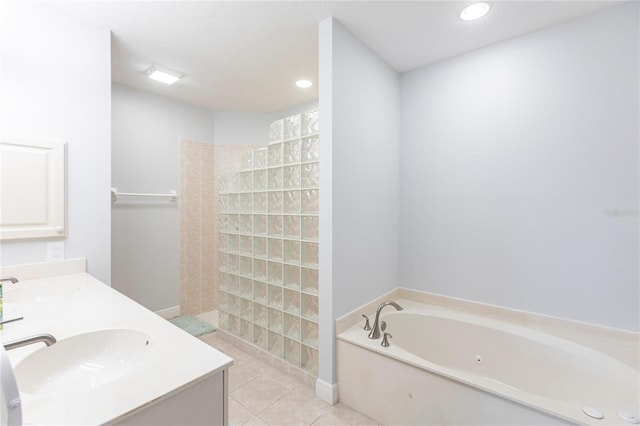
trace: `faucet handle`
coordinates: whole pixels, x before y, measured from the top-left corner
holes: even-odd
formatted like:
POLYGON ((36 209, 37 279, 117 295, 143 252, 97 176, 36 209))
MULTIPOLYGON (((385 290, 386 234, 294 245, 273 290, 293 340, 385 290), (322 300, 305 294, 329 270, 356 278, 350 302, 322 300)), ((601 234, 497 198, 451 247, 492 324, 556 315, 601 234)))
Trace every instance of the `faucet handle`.
POLYGON ((383 340, 382 338, 381 346, 385 347, 389 347, 390 345, 390 344, 388 339, 393 337, 390 333, 386 333, 386 331, 383 335, 383 340))
POLYGON ((369 323, 369 319, 365 314, 361 314, 363 315, 361 316, 365 318, 364 330, 367 331, 371 330, 371 327, 369 323))

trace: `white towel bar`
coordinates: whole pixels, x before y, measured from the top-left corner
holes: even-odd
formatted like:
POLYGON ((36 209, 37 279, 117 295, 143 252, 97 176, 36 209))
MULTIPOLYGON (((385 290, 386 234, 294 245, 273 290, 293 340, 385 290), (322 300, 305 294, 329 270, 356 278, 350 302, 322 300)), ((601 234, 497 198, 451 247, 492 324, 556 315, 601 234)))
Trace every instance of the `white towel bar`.
POLYGON ((117 188, 111 188, 111 198, 113 203, 117 202, 119 197, 140 197, 163 198, 169 198, 169 201, 173 202, 177 202, 177 192, 174 190, 170 190, 168 194, 162 194, 140 193, 128 193, 118 192, 117 188))

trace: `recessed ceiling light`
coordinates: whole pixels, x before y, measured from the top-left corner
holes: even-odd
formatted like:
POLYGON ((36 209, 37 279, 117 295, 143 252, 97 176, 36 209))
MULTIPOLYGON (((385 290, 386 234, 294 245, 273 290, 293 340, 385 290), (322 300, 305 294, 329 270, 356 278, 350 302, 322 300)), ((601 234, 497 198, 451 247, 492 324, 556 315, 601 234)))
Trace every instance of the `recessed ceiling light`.
POLYGON ((300 80, 296 81, 296 86, 300 88, 308 88, 312 86, 312 82, 308 80, 300 80))
POLYGON ((482 17, 487 14, 490 8, 489 4, 482 2, 478 2, 469 5, 462 10, 460 14, 460 18, 465 21, 470 21, 478 19, 482 17))
POLYGON ((179 80, 183 76, 181 73, 163 68, 154 65, 145 72, 148 77, 152 79, 169 85, 173 84, 179 80))

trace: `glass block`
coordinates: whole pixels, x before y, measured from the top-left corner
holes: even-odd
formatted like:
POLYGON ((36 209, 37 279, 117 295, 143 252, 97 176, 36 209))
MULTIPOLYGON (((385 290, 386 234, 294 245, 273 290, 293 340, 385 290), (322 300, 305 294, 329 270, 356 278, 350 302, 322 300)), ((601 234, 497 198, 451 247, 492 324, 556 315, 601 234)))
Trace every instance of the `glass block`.
POLYGON ((239 316, 244 319, 250 321, 252 320, 252 305, 253 305, 251 301, 241 298, 240 299, 240 309, 239 316))
POLYGON ((301 170, 301 186, 305 188, 314 188, 319 186, 319 168, 318 163, 309 163, 307 164, 303 164, 301 170))
POLYGON ((253 278, 256 280, 262 281, 266 281, 267 276, 266 275, 266 261, 264 260, 258 259, 254 259, 253 264, 253 278))
POLYGON ((253 194, 251 193, 242 193, 244 194, 240 194, 240 212, 243 213, 252 213, 253 211, 253 194))
POLYGON ((301 201, 300 197, 301 197, 300 191, 283 191, 283 209, 284 213, 300 213, 301 209, 301 201))
POLYGON ((290 363, 298 367, 300 366, 300 343, 294 340, 284 337, 284 358, 290 363))
POLYGON ((228 175, 222 175, 220 178, 218 185, 218 190, 220 193, 224 193, 229 192, 229 186, 228 182, 229 178, 228 175))
POLYGON ((301 228, 302 235, 302 239, 317 241, 319 237, 319 216, 302 216, 301 221, 302 221, 301 228))
POLYGON ((268 189, 281 189, 283 186, 283 169, 279 167, 277 168, 272 168, 268 169, 268 189))
POLYGON ((282 287, 278 286, 271 285, 267 285, 267 303, 269 307, 280 310, 282 307, 282 287))
POLYGON ((228 265, 228 254, 223 252, 218 252, 218 266, 220 271, 226 272, 229 270, 228 265))
POLYGON ((310 347, 318 348, 318 324, 314 322, 303 319, 301 321, 301 341, 307 345, 312 346, 310 347))
POLYGON ((319 137, 317 136, 302 138, 301 157, 301 162, 319 161, 319 137))
POLYGON ((252 277, 252 267, 253 259, 250 257, 244 256, 240 256, 240 274, 245 277, 252 277))
POLYGON ((257 235, 265 235, 267 232, 267 216, 265 215, 253 215, 253 233, 257 235))
POLYGON ((251 234, 252 232, 252 228, 253 218, 251 214, 243 214, 241 215, 240 216, 240 232, 246 234, 251 234))
POLYGON ((218 207, 219 211, 224 212, 228 211, 228 195, 224 194, 219 194, 218 197, 218 207))
POLYGON ((220 272, 219 270, 218 275, 218 279, 217 283, 219 290, 223 292, 228 290, 228 274, 225 272, 220 272))
POLYGON ((314 321, 318 321, 318 298, 317 296, 301 293, 301 317, 314 321))
POLYGON ((229 274, 228 277, 228 292, 231 294, 238 295, 239 293, 239 278, 237 275, 229 274))
POLYGON ((300 216, 283 216, 284 223, 284 227, 283 236, 290 238, 300 238, 300 216))
POLYGON ((239 233, 240 229, 240 218, 238 214, 231 214, 229 215, 229 219, 228 232, 231 233, 239 233))
POLYGON ((234 193, 239 191, 239 174, 237 173, 232 173, 230 177, 227 182, 228 186, 228 191, 234 193))
POLYGON ((301 352, 301 367, 315 376, 319 375, 318 374, 318 352, 317 350, 304 345, 302 345, 301 352))
POLYGON ((278 166, 282 165, 282 143, 269 144, 267 148, 268 156, 268 166, 278 166))
POLYGON ((250 171, 246 171, 248 172, 243 172, 239 174, 240 190, 240 192, 251 192, 253 188, 253 173, 250 171))
POLYGON ((300 241, 284 240, 283 245, 283 258, 284 262, 299 264, 300 262, 300 241))
POLYGON ((283 217, 275 215, 268 215, 268 234, 271 236, 281 236, 283 229, 283 217))
POLYGON ((268 192, 268 213, 281 213, 283 210, 283 193, 279 191, 268 192))
POLYGON ((251 341, 252 337, 252 323, 249 321, 244 319, 240 319, 240 337, 246 341, 251 341))
POLYGON ((220 232, 218 235, 218 249, 224 251, 228 249, 228 234, 224 232, 220 232))
POLYGON ((285 140, 295 138, 300 136, 300 130, 301 114, 295 114, 284 119, 284 135, 283 139, 285 140))
POLYGON ((283 312, 278 309, 267 308, 268 322, 268 329, 275 332, 282 333, 283 327, 283 312))
POLYGON ((228 294, 224 291, 219 291, 219 308, 222 310, 226 311, 229 309, 228 304, 228 294))
POLYGON ((266 238, 262 237, 253 237, 253 251, 254 257, 259 258, 266 258, 267 255, 266 238))
POLYGON ((268 282, 275 285, 282 285, 282 264, 277 262, 273 262, 269 261, 267 266, 267 270, 268 282))
POLYGON ((253 291, 253 298, 254 302, 256 302, 267 305, 266 304, 267 300, 266 287, 267 284, 263 282, 255 281, 254 280, 253 291))
POLYGON ((241 277, 243 278, 240 278, 240 291, 239 293, 242 298, 250 300, 252 299, 253 291, 253 280, 250 278, 241 277))
POLYGON ((239 256, 234 254, 229 254, 228 257, 228 264, 229 272, 232 274, 239 274, 239 256))
POLYGON ((300 290, 300 267, 293 265, 289 265, 285 264, 283 267, 283 284, 285 287, 300 290))
POLYGON ((303 213, 318 213, 319 209, 319 189, 307 189, 301 191, 301 209, 303 213))
POLYGON ((224 311, 220 311, 219 314, 219 325, 221 329, 229 331, 229 317, 228 313, 224 311))
POLYGON ((267 348, 267 331, 265 328, 258 326, 254 324, 253 329, 253 338, 252 343, 265 351, 267 348))
POLYGON ((239 322, 241 320, 237 317, 231 314, 229 314, 229 332, 237 336, 239 335, 239 330, 240 326, 239 322))
POLYGON ((268 193, 264 192, 255 192, 254 194, 253 205, 254 210, 252 211, 255 213, 266 213, 267 211, 267 205, 268 193))
POLYGON ((301 270, 301 286, 303 291, 310 293, 318 294, 318 269, 304 268, 304 266, 301 270))
POLYGON ((253 176, 254 181, 253 182, 253 191, 262 191, 267 189, 267 169, 259 169, 254 171, 253 176))
POLYGON ((268 259, 270 260, 283 261, 283 245, 282 240, 278 239, 269 238, 267 243, 268 247, 268 259))
POLYGON ((227 214, 220 214, 218 217, 218 228, 219 232, 227 232, 228 228, 228 223, 229 219, 227 214))
POLYGON ((300 340, 300 320, 299 316, 296 316, 285 313, 283 321, 284 327, 284 335, 292 339, 296 340, 300 340))
POLYGON ((283 185, 285 189, 295 189, 300 187, 301 183, 301 169, 300 165, 294 165, 290 166, 283 167, 283 185))
POLYGON ((299 163, 301 156, 301 143, 299 139, 298 139, 283 143, 283 160, 284 164, 299 163))
POLYGON ((230 314, 237 315, 239 311, 239 303, 240 299, 237 295, 230 294, 228 297, 228 311, 230 314))
POLYGON ((267 326, 267 307, 258 303, 253 303, 253 322, 263 327, 267 326))
POLYGON ((269 141, 273 142, 274 141, 279 141, 283 139, 283 127, 284 121, 285 120, 281 119, 271 123, 269 130, 269 141))
POLYGON ((240 203, 239 200, 239 194, 231 194, 229 195, 228 196, 228 212, 232 213, 236 213, 239 212, 240 203))
POLYGON ((228 234, 228 251, 231 253, 237 253, 239 250, 239 236, 237 235, 232 234, 228 234))
POLYGON ((253 168, 256 169, 266 168, 267 164, 267 149, 268 148, 264 147, 263 148, 255 149, 253 152, 253 168))
POLYGON ((243 152, 242 152, 240 156, 241 169, 244 170, 251 170, 253 166, 252 155, 252 150, 248 150, 243 152))
POLYGON ((273 355, 280 358, 282 357, 282 350, 283 338, 281 334, 276 333, 272 331, 268 331, 268 351, 273 355))
POLYGON ((300 315, 300 292, 296 291, 285 288, 283 298, 283 309, 284 311, 294 315, 300 315))
POLYGON ((319 129, 319 112, 316 108, 315 110, 308 111, 302 114, 301 133, 303 136, 318 133, 319 129))
POLYGON ((313 266, 317 267, 318 265, 319 247, 317 243, 303 242, 301 246, 301 250, 302 264, 306 266, 313 266))
POLYGON ((244 236, 244 235, 239 237, 240 239, 240 247, 239 252, 241 255, 245 255, 250 256, 253 254, 252 251, 252 237, 250 236, 244 236))

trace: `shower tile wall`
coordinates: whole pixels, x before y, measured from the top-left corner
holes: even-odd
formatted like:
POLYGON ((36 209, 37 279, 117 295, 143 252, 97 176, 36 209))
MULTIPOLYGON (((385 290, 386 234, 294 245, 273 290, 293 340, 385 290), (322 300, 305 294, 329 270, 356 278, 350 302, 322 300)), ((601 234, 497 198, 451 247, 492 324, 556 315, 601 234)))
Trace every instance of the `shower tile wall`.
POLYGON ((269 128, 269 145, 243 153, 239 171, 224 175, 218 202, 219 292, 220 328, 312 374, 317 376, 318 360, 318 247, 319 162, 318 111, 313 110, 276 121, 269 128))
POLYGON ((182 315, 194 315, 214 310, 218 305, 218 295, 215 282, 217 269, 218 249, 215 243, 218 239, 218 212, 217 201, 219 182, 224 174, 239 169, 241 154, 254 148, 254 146, 216 145, 183 140, 180 146, 180 181, 181 261, 180 308, 182 315))

